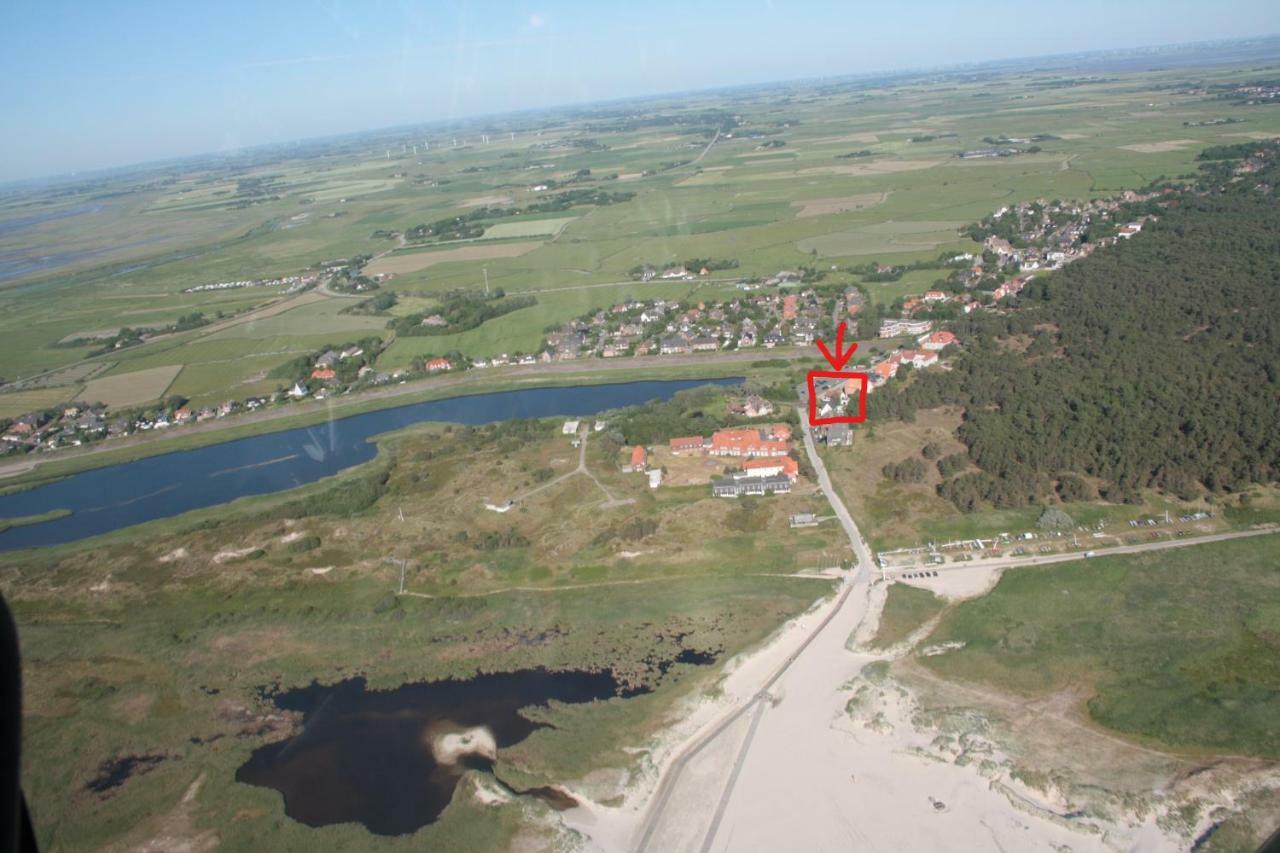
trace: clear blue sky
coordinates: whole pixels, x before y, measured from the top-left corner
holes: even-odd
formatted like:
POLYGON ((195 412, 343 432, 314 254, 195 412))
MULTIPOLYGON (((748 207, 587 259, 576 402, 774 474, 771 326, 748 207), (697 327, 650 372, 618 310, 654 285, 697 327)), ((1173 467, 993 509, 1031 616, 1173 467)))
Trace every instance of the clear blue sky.
POLYGON ((0 106, 7 120, 0 142, 0 180, 19 179, 352 131, 517 109, 745 83, 944 65, 1003 58, 1258 35, 1280 31, 1280 4, 1274 0, 1081 0, 1047 3, 1030 0, 846 0, 799 2, 780 0, 614 2, 610 0, 430 2, 329 0, 90 2, 8 0, 1 13, 0 106))

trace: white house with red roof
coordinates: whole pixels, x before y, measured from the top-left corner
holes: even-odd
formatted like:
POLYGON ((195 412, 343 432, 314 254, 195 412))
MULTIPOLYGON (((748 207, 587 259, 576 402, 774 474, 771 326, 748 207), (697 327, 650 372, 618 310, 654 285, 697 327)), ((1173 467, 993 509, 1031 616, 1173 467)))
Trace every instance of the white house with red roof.
POLYGON ((937 352, 957 342, 956 336, 950 331, 942 330, 925 335, 918 339, 922 347, 926 350, 937 352))
POLYGON ((764 477, 784 475, 794 482, 798 476, 798 462, 788 456, 776 458, 760 458, 750 459, 743 463, 742 468, 748 475, 764 477))
POLYGON ((702 452, 706 444, 702 436, 690 436, 673 438, 669 440, 669 449, 672 454, 676 456, 702 452))

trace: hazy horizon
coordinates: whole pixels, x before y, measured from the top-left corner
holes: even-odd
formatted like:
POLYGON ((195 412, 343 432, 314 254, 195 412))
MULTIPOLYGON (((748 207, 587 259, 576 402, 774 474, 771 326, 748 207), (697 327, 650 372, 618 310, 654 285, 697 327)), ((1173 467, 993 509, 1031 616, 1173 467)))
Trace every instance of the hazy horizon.
POLYGON ((21 129, 0 141, 0 183, 31 180, 350 134, 524 111, 815 78, 905 72, 1070 54, 1143 49, 1255 38, 1280 29, 1280 11, 1256 0, 1237 0, 1211 10, 1199 4, 1140 2, 1117 8, 1088 0, 1048 31, 1013 2, 997 2, 978 17, 933 0, 856 16, 837 4, 818 2, 690 9, 663 1, 638 10, 605 10, 580 2, 504 3, 476 10, 468 2, 433 11, 403 5, 370 9, 298 2, 270 9, 221 7, 179 11, 159 5, 122 11, 89 6, 55 17, 30 9, 11 14, 13 48, 0 63, 12 84, 0 98, 21 129))

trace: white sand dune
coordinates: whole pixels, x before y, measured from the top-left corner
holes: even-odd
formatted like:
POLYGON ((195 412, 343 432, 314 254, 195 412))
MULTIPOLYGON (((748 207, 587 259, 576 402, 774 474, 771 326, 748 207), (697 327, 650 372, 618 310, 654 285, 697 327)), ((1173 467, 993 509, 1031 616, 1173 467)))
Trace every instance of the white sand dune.
MULTIPOLYGON (((1110 819, 1065 817, 1072 807, 1064 798, 1029 789, 1011 776, 1011 763, 993 741, 978 745, 987 761, 964 762, 937 746, 938 731, 919 718, 919 704, 902 685, 891 680, 872 685, 863 668, 906 647, 872 654, 863 645, 874 633, 885 588, 860 581, 831 620, 805 648, 801 643, 836 605, 830 598, 790 623, 759 651, 731 662, 716 698, 703 698, 677 715, 678 720, 654 746, 638 778, 622 789, 584 784, 572 792, 582 804, 559 817, 591 850, 704 851, 853 850, 1179 850, 1188 842, 1158 827, 1154 814, 1114 814, 1110 819), (754 701, 767 677, 794 655, 794 660, 761 701, 754 701), (678 763, 681 771, 660 787, 657 781, 678 763), (624 796, 616 808, 598 804, 620 793, 624 796), (745 706, 746 712, 725 723, 732 709, 745 706)), ((1000 572, 994 567, 921 582, 948 598, 967 598, 988 591, 1000 572)))

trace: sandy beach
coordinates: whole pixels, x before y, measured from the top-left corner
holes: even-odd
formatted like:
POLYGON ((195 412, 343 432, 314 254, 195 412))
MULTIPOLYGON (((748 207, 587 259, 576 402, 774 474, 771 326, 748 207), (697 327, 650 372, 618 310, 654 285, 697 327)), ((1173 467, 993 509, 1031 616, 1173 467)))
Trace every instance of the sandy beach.
MULTIPOLYGON (((985 734, 985 719, 968 711, 960 730, 924 713, 914 693, 888 674, 890 661, 905 654, 932 627, 928 624, 898 648, 872 652, 864 645, 874 634, 887 586, 865 578, 846 581, 847 597, 828 598, 786 625, 759 650, 728 663, 720 690, 691 704, 649 750, 638 774, 621 790, 585 790, 566 785, 583 804, 559 815, 562 825, 580 839, 585 849, 607 851, 952 850, 1184 850, 1203 826, 1172 828, 1166 818, 1176 805, 1173 797, 1133 811, 1111 810, 1104 819, 1056 789, 1036 790, 1021 782, 996 733, 985 734), (790 665, 761 698, 760 686, 792 657, 790 665), (621 794, 621 804, 607 808, 598 803, 621 794), (817 625, 830 619, 803 649, 817 625)), ((1143 771, 1157 789, 1176 771, 1176 759, 1086 729, 1066 731, 1099 761, 1126 749, 1149 754, 1143 771)), ((984 594, 999 579, 999 568, 941 576, 918 584, 950 599, 984 594)), ((1196 793, 1231 805, 1230 787, 1217 780, 1196 793)))

